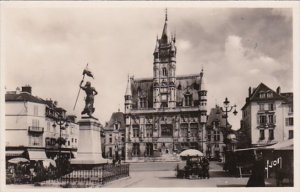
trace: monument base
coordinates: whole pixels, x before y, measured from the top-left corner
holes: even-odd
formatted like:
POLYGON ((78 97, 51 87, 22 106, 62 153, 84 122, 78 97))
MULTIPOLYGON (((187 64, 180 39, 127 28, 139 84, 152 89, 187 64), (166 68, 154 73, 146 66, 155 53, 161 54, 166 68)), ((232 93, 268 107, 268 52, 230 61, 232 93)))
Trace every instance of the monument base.
POLYGON ((78 121, 79 127, 79 137, 78 150, 77 155, 75 159, 71 159, 71 163, 72 167, 79 168, 89 168, 109 163, 109 160, 102 157, 101 143, 100 130, 100 124, 98 120, 91 118, 82 118, 82 119, 78 121))

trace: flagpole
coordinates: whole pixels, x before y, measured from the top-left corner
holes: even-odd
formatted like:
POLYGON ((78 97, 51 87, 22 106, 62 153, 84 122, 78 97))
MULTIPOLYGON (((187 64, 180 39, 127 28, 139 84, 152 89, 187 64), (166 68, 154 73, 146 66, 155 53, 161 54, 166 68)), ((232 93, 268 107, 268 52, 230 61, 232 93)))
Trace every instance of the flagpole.
MULTIPOLYGON (((79 89, 76 100, 74 105, 73 110, 74 112, 78 99, 81 89, 81 87, 79 87, 79 89)), ((85 74, 83 74, 83 77, 81 81, 83 81, 85 77, 85 74)), ((87 62, 86 68, 87 68, 88 64, 87 62)))

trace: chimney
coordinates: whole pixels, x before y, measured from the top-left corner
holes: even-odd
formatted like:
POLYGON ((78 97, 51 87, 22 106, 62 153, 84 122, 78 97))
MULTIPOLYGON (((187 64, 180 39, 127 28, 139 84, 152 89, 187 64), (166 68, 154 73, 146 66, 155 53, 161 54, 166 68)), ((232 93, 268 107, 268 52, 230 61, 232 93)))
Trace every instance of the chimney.
POLYGON ((22 92, 25 92, 31 94, 32 92, 32 87, 30 85, 26 85, 22 87, 22 92))
POLYGON ((249 98, 251 95, 251 87, 249 87, 248 92, 249 98))
POLYGON ((280 94, 281 90, 280 86, 278 86, 276 90, 276 93, 279 94, 280 94))

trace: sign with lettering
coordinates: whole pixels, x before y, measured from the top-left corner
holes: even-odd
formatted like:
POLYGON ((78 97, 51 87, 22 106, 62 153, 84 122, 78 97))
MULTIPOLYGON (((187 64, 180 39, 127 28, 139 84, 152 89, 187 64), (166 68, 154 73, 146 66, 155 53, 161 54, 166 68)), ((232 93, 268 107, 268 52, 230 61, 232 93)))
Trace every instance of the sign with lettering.
POLYGON ((281 169, 282 167, 282 157, 278 157, 277 159, 270 161, 272 160, 267 160, 266 163, 265 169, 267 172, 267 178, 269 175, 269 169, 271 169, 275 167, 280 166, 281 169))

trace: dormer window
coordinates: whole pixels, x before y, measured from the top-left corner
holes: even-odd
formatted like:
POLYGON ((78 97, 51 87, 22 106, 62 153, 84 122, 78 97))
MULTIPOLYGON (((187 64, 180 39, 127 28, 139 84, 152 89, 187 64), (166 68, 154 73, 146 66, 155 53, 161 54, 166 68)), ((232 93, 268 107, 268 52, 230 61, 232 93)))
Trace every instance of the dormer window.
POLYGON ((188 93, 187 92, 184 96, 185 106, 191 106, 192 104, 192 94, 188 93))
POLYGON ((119 123, 116 122, 114 125, 114 130, 119 130, 120 125, 119 127, 119 123))
POLYGON ((267 98, 272 98, 273 97, 273 93, 271 92, 267 92, 267 98))
POLYGON ((260 92, 259 94, 259 98, 265 98, 265 92, 260 92))

